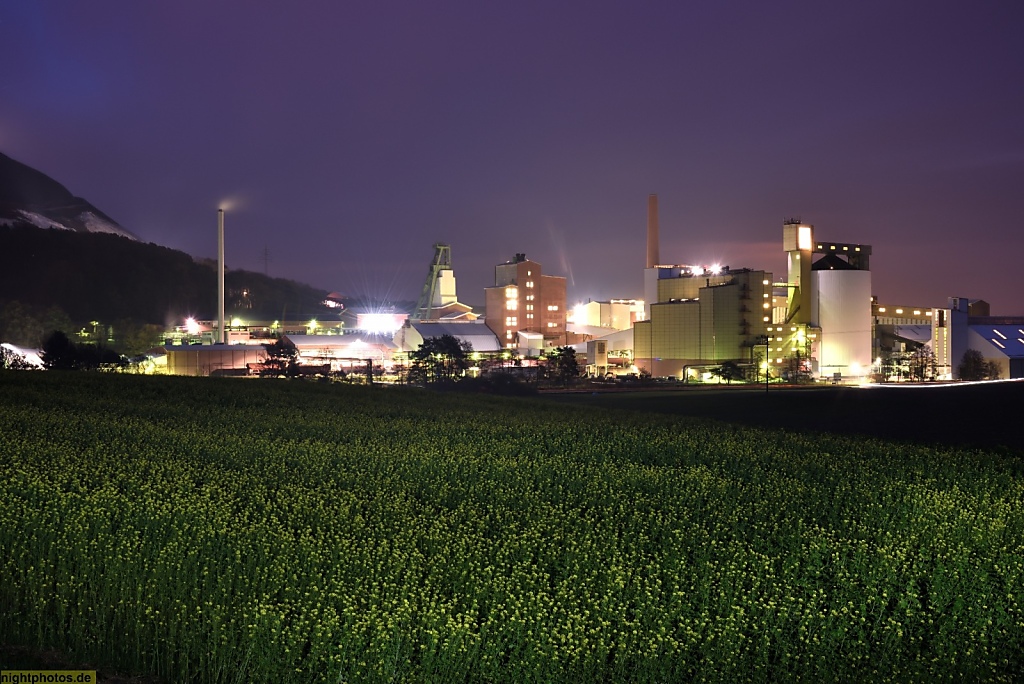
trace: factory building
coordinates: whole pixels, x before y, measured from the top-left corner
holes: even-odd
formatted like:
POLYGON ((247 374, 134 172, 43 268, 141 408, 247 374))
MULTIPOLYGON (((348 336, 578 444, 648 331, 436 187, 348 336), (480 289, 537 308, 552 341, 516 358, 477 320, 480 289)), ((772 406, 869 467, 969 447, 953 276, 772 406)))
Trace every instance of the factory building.
POLYGON ((761 372, 763 363, 773 376, 786 378, 819 377, 843 381, 867 376, 872 367, 871 249, 869 245, 817 241, 813 226, 793 219, 783 224, 783 248, 787 255, 787 279, 773 284, 772 274, 761 270, 679 265, 669 266, 659 264, 657 196, 648 197, 647 254, 644 283, 648 320, 634 324, 634 363, 657 376, 678 375, 729 360, 748 368, 748 377, 761 372))
POLYGON ((995 363, 1000 369, 999 377, 1005 379, 1024 378, 1024 317, 1006 316, 991 316, 989 305, 983 300, 972 300, 962 297, 951 297, 948 308, 937 309, 933 318, 932 342, 940 377, 947 379, 959 379, 959 366, 967 350, 971 349, 980 352, 985 361, 995 363))
POLYGON ((576 327, 601 328, 618 331, 630 329, 635 322, 644 320, 646 310, 644 301, 628 299, 615 299, 607 301, 590 301, 578 304, 569 312, 570 322, 576 327))
MULTIPOLYGON (((784 349, 801 349, 809 372, 819 377, 840 380, 861 378, 869 373, 872 365, 872 346, 871 275, 869 267, 871 246, 851 243, 823 242, 815 239, 814 226, 790 219, 783 225, 783 248, 787 255, 788 281, 777 285, 787 291, 787 302, 782 326, 784 349)), ((777 366, 792 365, 792 357, 779 356, 777 350, 769 361, 777 366)), ((774 325, 775 341, 779 341, 780 326, 774 325)))
POLYGON ((647 369, 655 377, 675 376, 683 378, 686 371, 730 360, 754 366, 755 347, 766 334, 770 319, 772 275, 762 270, 718 268, 676 265, 647 269, 647 273, 657 271, 655 300, 649 307, 649 320, 634 324, 634 354, 636 367, 647 369))
POLYGON ((871 309, 872 315, 872 354, 876 361, 890 354, 909 352, 927 345, 930 346, 932 342, 935 312, 932 308, 885 304, 880 304, 873 296, 871 309))
POLYGON ((404 352, 416 351, 426 339, 450 335, 462 342, 468 342, 475 352, 494 352, 502 350, 503 346, 491 329, 481 321, 417 321, 409 320, 394 335, 393 342, 397 349, 404 352))
POLYGON ((368 361, 379 367, 390 366, 395 346, 387 336, 375 334, 357 333, 350 333, 343 335, 288 335, 281 337, 284 343, 295 348, 298 354, 298 363, 303 366, 316 366, 327 367, 332 372, 350 372, 363 369, 368 361))
POLYGON ((262 363, 267 358, 266 349, 262 346, 235 344, 237 345, 215 344, 211 345, 183 345, 165 346, 166 362, 166 373, 172 375, 197 376, 217 376, 248 375, 247 365, 262 363))
POLYGON ((525 333, 523 339, 530 340, 529 348, 563 345, 566 338, 566 278, 543 274, 541 265, 526 258, 525 254, 519 252, 512 260, 495 266, 495 286, 485 288, 485 323, 497 337, 505 349, 516 349, 520 347, 520 333, 525 333))
POLYGON ((767 327, 771 322, 772 294, 772 275, 762 270, 734 269, 719 266, 667 265, 660 263, 658 197, 651 193, 647 205, 647 245, 644 275, 644 320, 636 320, 633 329, 633 352, 635 366, 657 377, 673 376, 684 379, 725 361, 733 361, 746 366, 754 376, 757 367, 755 347, 766 338, 767 327))
POLYGON ((877 382, 886 382, 908 380, 933 380, 942 377, 933 355, 933 335, 935 310, 927 307, 886 304, 879 303, 874 296, 871 304, 872 322, 872 374, 877 382))

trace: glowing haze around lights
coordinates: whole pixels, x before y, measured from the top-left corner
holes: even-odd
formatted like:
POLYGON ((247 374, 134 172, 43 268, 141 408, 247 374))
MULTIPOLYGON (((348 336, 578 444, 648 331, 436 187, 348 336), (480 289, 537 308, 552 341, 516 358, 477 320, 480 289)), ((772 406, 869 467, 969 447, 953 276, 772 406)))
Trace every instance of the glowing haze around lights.
POLYGON ((386 334, 393 333, 400 329, 408 316, 407 314, 387 313, 359 313, 357 316, 357 329, 376 334, 386 334))

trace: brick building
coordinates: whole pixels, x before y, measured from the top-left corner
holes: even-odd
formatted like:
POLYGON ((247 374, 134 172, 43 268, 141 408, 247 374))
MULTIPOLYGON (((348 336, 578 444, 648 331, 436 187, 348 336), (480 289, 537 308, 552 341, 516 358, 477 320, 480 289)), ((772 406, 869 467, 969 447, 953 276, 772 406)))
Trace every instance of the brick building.
POLYGON ((540 263, 526 259, 525 253, 515 254, 514 260, 495 266, 495 286, 485 288, 485 323, 498 337, 505 349, 514 349, 533 346, 521 342, 519 333, 528 333, 523 337, 537 339, 538 334, 543 338, 545 347, 557 346, 565 343, 566 329, 566 278, 558 276, 544 275, 540 263))

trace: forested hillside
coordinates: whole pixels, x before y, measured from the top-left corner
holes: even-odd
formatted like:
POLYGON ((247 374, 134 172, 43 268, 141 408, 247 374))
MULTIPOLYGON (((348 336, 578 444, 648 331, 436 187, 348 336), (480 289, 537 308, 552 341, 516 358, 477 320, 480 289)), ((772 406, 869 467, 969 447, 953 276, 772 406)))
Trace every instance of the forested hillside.
MULTIPOLYGON (((186 316, 211 319, 216 315, 216 272, 210 264, 197 262, 186 253, 153 244, 145 244, 112 234, 75 232, 14 226, 0 228, 0 339, 23 344, 38 344, 36 340, 14 339, 13 325, 4 311, 15 311, 38 320, 71 321, 78 326, 93 321, 108 323, 122 321, 163 326, 179 323, 186 316)), ((324 310, 321 303, 328 293, 300 283, 242 270, 229 270, 226 275, 227 311, 248 318, 280 319, 301 315, 316 315, 324 310)))

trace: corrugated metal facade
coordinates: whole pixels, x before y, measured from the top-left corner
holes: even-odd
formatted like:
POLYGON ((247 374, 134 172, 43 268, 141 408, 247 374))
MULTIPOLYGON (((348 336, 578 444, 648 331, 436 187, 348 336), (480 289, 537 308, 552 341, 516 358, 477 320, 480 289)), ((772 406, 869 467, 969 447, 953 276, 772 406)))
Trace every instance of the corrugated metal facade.
POLYGON ((827 377, 837 373, 847 376, 864 374, 869 368, 872 362, 871 272, 864 270, 821 270, 811 272, 812 287, 814 294, 812 315, 822 332, 818 363, 820 374, 827 377))

